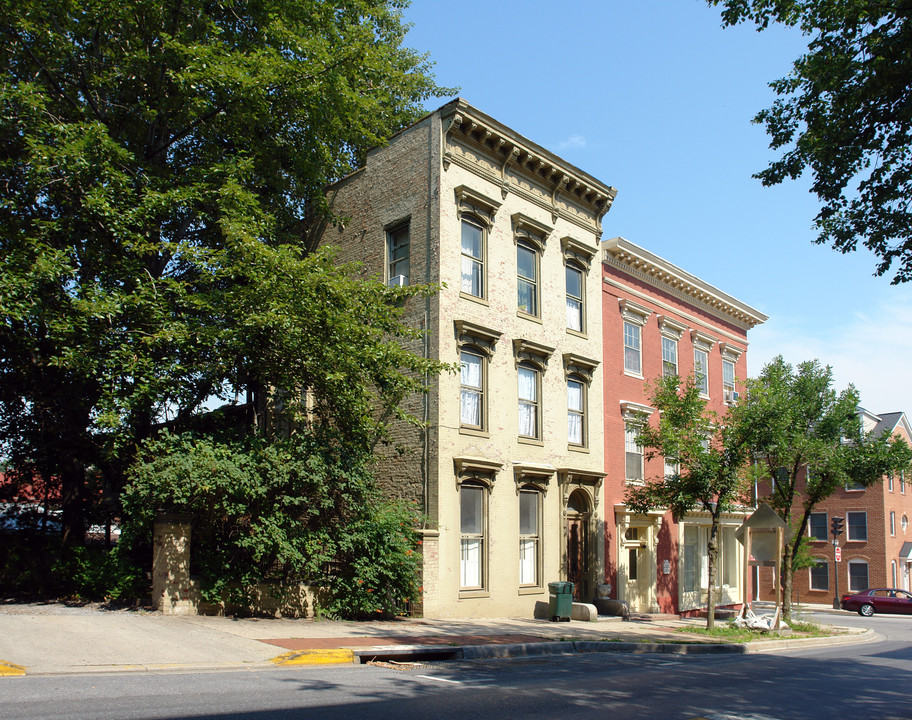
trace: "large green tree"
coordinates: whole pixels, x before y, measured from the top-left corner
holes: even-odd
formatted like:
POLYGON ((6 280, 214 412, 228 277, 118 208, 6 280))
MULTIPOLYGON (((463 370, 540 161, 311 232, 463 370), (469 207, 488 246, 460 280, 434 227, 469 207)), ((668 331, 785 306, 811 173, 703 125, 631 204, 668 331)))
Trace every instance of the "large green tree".
POLYGON ((748 449, 740 435, 738 427, 708 408, 692 378, 683 382, 675 375, 655 380, 650 404, 658 412, 658 422, 652 423, 644 416, 637 423, 638 443, 643 447, 648 458, 664 458, 667 465, 676 467, 675 474, 647 477, 642 486, 629 486, 626 493, 626 505, 637 513, 657 509, 669 510, 677 523, 692 511, 705 512, 710 516, 710 530, 707 542, 708 570, 707 629, 714 628, 716 597, 715 588, 719 552, 721 515, 742 504, 746 496, 746 471, 749 459, 748 449))
POLYGON ((792 581, 797 556, 815 506, 848 483, 869 486, 880 481, 885 474, 906 467, 912 458, 912 451, 902 439, 883 433, 876 435, 864 432, 858 410, 858 393, 852 385, 838 393, 834 388, 831 368, 822 366, 816 361, 803 362, 794 368, 779 356, 765 366, 759 377, 747 381, 747 391, 733 411, 733 418, 753 453, 762 476, 775 479, 768 502, 793 529, 792 539, 784 546, 781 568, 781 585, 783 616, 790 618, 792 581))
POLYGON ((780 98, 754 118, 766 127, 773 149, 782 150, 782 155, 756 176, 766 185, 775 185, 808 171, 812 177, 812 189, 822 204, 815 222, 819 235, 817 241, 843 252, 853 251, 860 242, 877 256, 876 275, 893 272, 893 284, 912 281, 912 152, 912 0, 708 0, 710 5, 722 6, 723 23, 729 25, 752 21, 761 30, 773 23, 796 27, 809 37, 808 52, 794 62, 791 74, 770 84, 780 98))
MULTIPOLYGON (((358 282, 352 269, 336 268, 327 255, 312 255, 321 224, 329 217, 322 188, 357 167, 365 152, 421 113, 422 100, 446 92, 434 84, 424 57, 402 46, 405 29, 395 0, 0 0, 0 313, 0 441, 12 474, 59 481, 63 497, 65 536, 77 541, 83 529, 88 474, 115 497, 140 443, 164 423, 180 429, 217 399, 251 412, 262 407, 262 388, 286 388, 286 399, 307 390, 312 420, 357 449, 369 446, 378 431, 370 409, 392 407, 437 367, 402 350, 395 340, 413 335, 400 321, 395 300, 423 290, 388 291, 379 282, 358 282)), ((302 404, 282 402, 288 412, 302 404)))

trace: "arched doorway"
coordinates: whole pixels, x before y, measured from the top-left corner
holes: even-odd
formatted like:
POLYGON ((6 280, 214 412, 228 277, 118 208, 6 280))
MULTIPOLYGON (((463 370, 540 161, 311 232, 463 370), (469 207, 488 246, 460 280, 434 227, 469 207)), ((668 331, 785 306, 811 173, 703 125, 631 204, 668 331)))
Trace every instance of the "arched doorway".
POLYGON ((585 491, 578 489, 571 493, 567 503, 566 516, 567 558, 567 565, 566 570, 567 580, 574 583, 574 599, 579 602, 591 597, 590 578, 591 573, 590 550, 590 533, 589 528, 592 511, 589 497, 585 491))

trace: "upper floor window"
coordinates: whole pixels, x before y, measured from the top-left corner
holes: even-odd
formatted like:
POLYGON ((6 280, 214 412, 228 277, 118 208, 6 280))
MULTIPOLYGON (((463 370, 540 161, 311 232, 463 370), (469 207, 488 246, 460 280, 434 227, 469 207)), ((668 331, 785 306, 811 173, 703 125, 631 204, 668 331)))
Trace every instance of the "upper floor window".
POLYGON ((705 396, 709 396, 708 355, 706 351, 699 348, 694 348, 694 378, 695 384, 701 394, 705 396))
POLYGON ((484 426, 484 370, 485 359, 481 354, 464 349, 460 354, 461 374, 461 389, 460 393, 461 417, 461 426, 481 430, 484 426))
POLYGON ((568 443, 572 445, 581 446, 585 445, 586 436, 585 407, 585 384, 578 379, 572 377, 567 381, 568 411, 568 443))
POLYGON ((826 512, 811 513, 809 520, 809 534, 811 538, 815 540, 826 541, 828 538, 828 521, 826 512))
POLYGON ((868 572, 868 563, 863 561, 853 560, 848 562, 849 590, 852 592, 859 592, 869 587, 868 572))
POLYGON ((566 298, 567 328, 579 332, 584 332, 584 318, 583 271, 569 263, 565 268, 566 298))
POLYGON ((662 336, 662 362, 663 376, 667 377, 671 376, 678 375, 678 342, 673 338, 662 336))
POLYGON ((517 246, 517 284, 518 310, 522 313, 537 317, 539 316, 539 254, 534 248, 521 241, 517 246))
POLYGON ((888 488, 887 488, 889 492, 893 492, 894 490, 894 476, 892 471, 888 475, 888 488))
POLYGON ((541 435, 540 398, 540 372, 534 367, 527 364, 521 364, 518 370, 518 406, 519 436, 529 438, 540 439, 541 435))
POLYGON ((463 293, 481 298, 485 297, 485 267, 484 263, 485 245, 485 231, 481 226, 464 218, 461 222, 462 254, 462 280, 461 289, 463 293))
POLYGON ((723 359, 722 366, 723 398, 725 402, 732 403, 735 401, 735 364, 729 360, 723 359))
POLYGON ((387 230, 387 280, 389 284, 398 286, 407 285, 409 281, 410 264, 409 237, 409 224, 406 222, 387 230))
POLYGON ((905 492, 905 486, 904 469, 900 471, 900 493, 904 494, 905 492))
POLYGON ((627 481, 634 482, 642 482, 644 477, 644 458, 643 449, 637 442, 638 431, 635 425, 627 423, 625 427, 625 457, 626 477, 627 481))
POLYGON ((641 339, 641 327, 634 323, 624 321, 624 365, 625 371, 636 374, 642 374, 641 339))
POLYGON ((890 535, 895 537, 895 511, 890 511, 889 519, 890 525, 890 535))
POLYGON ((814 563, 810 568, 810 590, 828 590, 829 572, 828 560, 821 558, 814 558, 814 563))
POLYGON ((867 533, 866 512, 847 512, 847 540, 858 541, 864 541, 868 540, 867 533))

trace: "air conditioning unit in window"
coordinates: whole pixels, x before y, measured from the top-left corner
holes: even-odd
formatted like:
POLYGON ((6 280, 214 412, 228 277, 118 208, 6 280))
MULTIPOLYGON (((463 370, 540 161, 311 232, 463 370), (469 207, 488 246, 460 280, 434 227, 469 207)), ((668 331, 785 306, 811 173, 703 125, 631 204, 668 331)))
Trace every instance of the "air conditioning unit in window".
POLYGON ((396 275, 398 276, 391 277, 388 282, 388 287, 403 287, 408 284, 408 280, 407 276, 403 275, 396 275))
POLYGON ((724 396, 724 401, 729 404, 733 404, 737 402, 739 398, 739 393, 733 390, 726 389, 724 396))

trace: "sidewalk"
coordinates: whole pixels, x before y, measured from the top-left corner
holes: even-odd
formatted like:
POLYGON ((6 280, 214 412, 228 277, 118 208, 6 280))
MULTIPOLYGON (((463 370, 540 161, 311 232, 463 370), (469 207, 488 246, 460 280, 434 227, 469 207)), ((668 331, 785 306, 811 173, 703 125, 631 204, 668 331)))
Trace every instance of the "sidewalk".
MULTIPOLYGON (((383 622, 351 622, 293 619, 241 619, 201 616, 167 616, 143 610, 106 610, 97 606, 71 607, 59 604, 0 604, 0 676, 179 669, 192 670, 239 668, 260 669, 277 665, 366 662, 372 659, 443 659, 516 656, 580 652, 751 652, 778 649, 812 641, 782 639, 736 645, 707 642, 698 636, 675 633, 681 627, 704 624, 706 619, 686 619, 665 615, 633 615, 629 623, 617 618, 603 618, 596 622, 552 622, 528 619, 431 620, 405 619, 383 622)), ((856 642, 871 638, 859 634, 815 640, 819 643, 856 642)))

